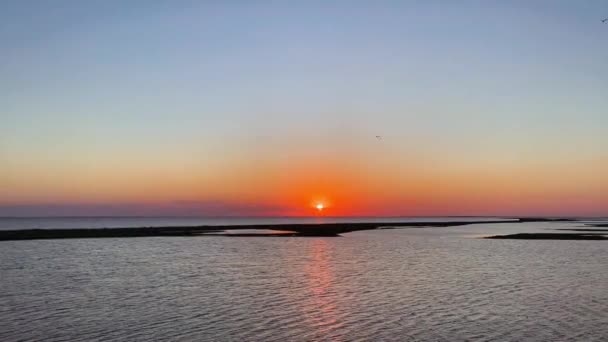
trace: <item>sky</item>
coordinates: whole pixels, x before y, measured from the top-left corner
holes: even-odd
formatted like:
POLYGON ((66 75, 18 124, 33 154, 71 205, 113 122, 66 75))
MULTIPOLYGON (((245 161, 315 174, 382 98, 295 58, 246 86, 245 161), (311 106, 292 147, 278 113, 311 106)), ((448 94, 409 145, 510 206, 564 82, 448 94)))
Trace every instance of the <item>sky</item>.
POLYGON ((600 21, 608 15, 607 1, 96 1, 7 1, 0 2, 0 216, 93 215, 299 216, 315 215, 344 216, 515 215, 608 216, 608 24, 600 21), (313 207, 324 204, 322 213, 313 207))

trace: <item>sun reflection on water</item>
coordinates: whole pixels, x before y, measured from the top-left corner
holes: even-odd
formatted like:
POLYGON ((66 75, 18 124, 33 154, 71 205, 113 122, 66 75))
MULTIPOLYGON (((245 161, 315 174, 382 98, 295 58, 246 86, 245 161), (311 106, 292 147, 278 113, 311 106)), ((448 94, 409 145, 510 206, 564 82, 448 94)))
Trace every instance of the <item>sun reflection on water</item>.
MULTIPOLYGON (((305 266, 305 273, 307 277, 307 287, 308 295, 303 307, 306 318, 311 324, 316 327, 319 334, 326 336, 337 330, 342 323, 340 312, 337 302, 337 292, 335 286, 335 276, 332 264, 330 244, 325 240, 321 239, 317 239, 312 242, 310 249, 310 260, 305 266)), ((340 336, 333 336, 334 339, 340 336)))

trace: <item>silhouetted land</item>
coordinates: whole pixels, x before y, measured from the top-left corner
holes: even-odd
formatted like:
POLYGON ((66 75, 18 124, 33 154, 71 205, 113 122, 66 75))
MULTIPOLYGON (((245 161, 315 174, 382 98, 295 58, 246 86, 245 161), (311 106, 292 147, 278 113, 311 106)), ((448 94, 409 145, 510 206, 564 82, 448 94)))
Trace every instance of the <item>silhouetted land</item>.
POLYGON ((599 224, 586 224, 586 226, 595 227, 608 227, 608 223, 603 223, 599 224))
POLYGON ((602 229, 584 228, 575 228, 567 229, 569 228, 566 228, 562 229, 554 229, 556 230, 567 231, 571 231, 590 232, 606 232, 608 235, 608 229, 602 229))
POLYGON ((530 239, 537 240, 535 239, 546 240, 608 240, 608 238, 601 234, 597 234, 590 233, 586 234, 580 233, 517 233, 519 234, 501 235, 484 237, 487 239, 530 239))
POLYGON ((181 236, 201 236, 205 235, 212 236, 290 236, 338 236, 343 233, 364 230, 399 228, 446 227, 476 224, 511 223, 534 222, 546 222, 563 221, 568 219, 519 218, 508 221, 502 220, 477 221, 471 222, 455 221, 433 222, 403 222, 345 223, 307 224, 240 225, 225 225, 178 227, 151 227, 129 228, 105 228, 83 229, 43 229, 21 230, 10 230, 0 231, 0 241, 17 240, 52 239, 85 238, 113 238, 136 237, 181 236), (243 233, 221 234, 227 230, 244 230, 242 229, 273 230, 293 232, 285 234, 259 234, 243 233))

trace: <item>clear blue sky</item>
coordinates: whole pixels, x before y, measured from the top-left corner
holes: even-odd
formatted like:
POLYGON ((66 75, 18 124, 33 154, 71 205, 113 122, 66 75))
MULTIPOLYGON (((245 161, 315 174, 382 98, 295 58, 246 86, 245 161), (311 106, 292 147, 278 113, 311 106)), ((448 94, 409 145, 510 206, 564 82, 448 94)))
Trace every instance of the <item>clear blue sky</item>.
MULTIPOLYGON (((407 181, 400 180, 396 172, 384 186, 397 190, 382 198, 383 171, 358 169, 353 172, 377 185, 364 189, 367 196, 378 196, 378 213, 393 213, 404 209, 398 205, 412 187, 421 193, 449 191, 417 202, 421 213, 453 213, 445 206, 467 187, 448 184, 468 184, 478 196, 456 213, 501 213, 498 200, 493 208, 478 205, 486 198, 497 199, 502 190, 487 187, 506 178, 520 190, 506 197, 528 203, 509 212, 567 212, 598 213, 608 206, 608 179, 597 174, 608 169, 608 25, 599 21, 608 16, 608 1, 270 1, 2 1, 0 8, 0 205, 7 207, 0 214, 10 215, 16 206, 32 206, 32 215, 40 205, 92 205, 126 203, 192 201, 228 203, 218 214, 255 203, 256 187, 247 185, 259 181, 275 192, 269 179, 285 170, 285 157, 308 161, 333 159, 349 165, 379 164, 412 174, 407 181), (385 138, 383 150, 370 150, 368 138, 380 134, 385 138), (576 199, 560 206, 550 199, 576 199), (470 183, 487 176, 486 186, 470 183), (418 189, 420 176, 430 185, 418 189), (265 174, 252 181, 246 174, 265 174), (236 168, 241 173, 226 175, 236 168)), ((316 171, 343 180, 350 171, 323 164, 316 171)), ((261 207, 283 205, 281 196, 266 196, 261 207)))

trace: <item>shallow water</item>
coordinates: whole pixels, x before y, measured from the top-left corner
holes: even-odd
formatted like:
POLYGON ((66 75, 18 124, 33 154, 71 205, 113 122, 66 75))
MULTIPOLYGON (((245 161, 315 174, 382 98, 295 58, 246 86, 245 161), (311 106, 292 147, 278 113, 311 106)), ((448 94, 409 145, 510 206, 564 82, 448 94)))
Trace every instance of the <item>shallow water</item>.
POLYGON ((475 237, 492 234, 543 231, 547 229, 581 226, 577 223, 525 223, 433 228, 392 229, 349 233, 340 238, 184 237, 18 241, 0 242, 0 340, 92 341, 205 340, 299 341, 320 340, 420 340, 443 341, 478 340, 520 340, 601 341, 608 335, 608 243, 604 241, 566 241, 488 240, 475 237))

